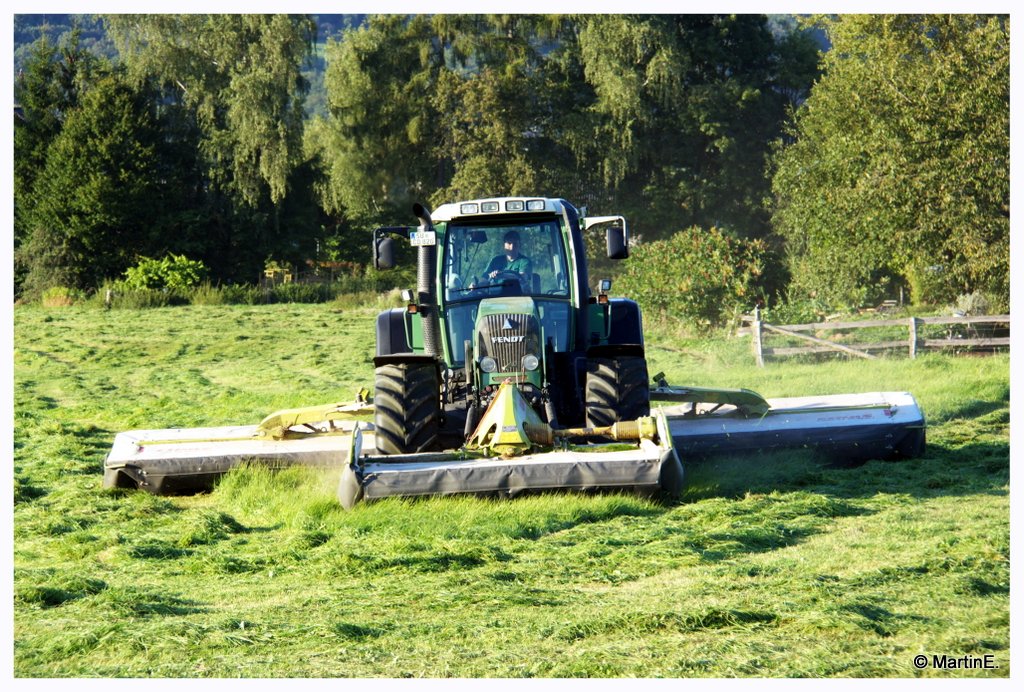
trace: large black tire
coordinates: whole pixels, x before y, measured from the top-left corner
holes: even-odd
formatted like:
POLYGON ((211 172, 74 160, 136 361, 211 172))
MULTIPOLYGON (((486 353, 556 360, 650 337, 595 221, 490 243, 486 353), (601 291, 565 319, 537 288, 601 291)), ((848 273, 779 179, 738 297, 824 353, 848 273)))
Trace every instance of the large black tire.
POLYGON ((594 358, 589 361, 585 390, 586 424, 590 427, 608 426, 618 421, 631 420, 650 415, 648 370, 645 358, 636 356, 619 356, 614 358, 594 358))
POLYGON ((427 362, 386 363, 375 369, 374 417, 377 453, 390 455, 432 451, 436 448, 441 415, 439 392, 439 376, 436 364, 427 362))

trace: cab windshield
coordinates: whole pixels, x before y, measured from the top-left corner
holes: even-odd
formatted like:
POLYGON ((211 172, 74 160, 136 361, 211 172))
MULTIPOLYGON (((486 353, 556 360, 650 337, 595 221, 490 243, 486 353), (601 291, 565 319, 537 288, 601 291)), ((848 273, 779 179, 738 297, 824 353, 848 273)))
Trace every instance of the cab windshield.
POLYGON ((444 277, 445 296, 448 301, 478 300, 487 297, 520 295, 568 298, 569 290, 562 236, 557 219, 550 219, 499 225, 452 224, 447 228, 444 261, 444 277))

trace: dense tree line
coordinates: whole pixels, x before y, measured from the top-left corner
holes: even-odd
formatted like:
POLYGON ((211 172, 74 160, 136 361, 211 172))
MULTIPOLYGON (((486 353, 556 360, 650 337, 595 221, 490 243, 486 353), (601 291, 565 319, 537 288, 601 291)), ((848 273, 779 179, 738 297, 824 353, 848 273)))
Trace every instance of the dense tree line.
MULTIPOLYGON (((821 18, 835 48, 822 57, 807 25, 781 28, 758 15, 494 15, 372 16, 325 43, 324 114, 308 117, 309 66, 316 56, 317 25, 313 18, 288 15, 115 15, 102 18, 119 57, 108 61, 85 49, 73 31, 56 44, 45 36, 34 43, 16 83, 15 174, 15 288, 28 296, 55 284, 87 289, 121 274, 140 258, 177 253, 204 262, 215 281, 252 281, 268 259, 297 262, 315 257, 366 261, 368 232, 375 224, 407 221, 415 199, 433 204, 480 195, 541 194, 563 196, 598 213, 624 212, 642 240, 666 239, 682 229, 713 228, 779 253, 787 243, 796 298, 817 281, 834 282, 829 300, 853 302, 867 297, 853 288, 916 282, 936 265, 955 276, 955 290, 1003 290, 996 280, 1009 264, 999 248, 1008 243, 1008 131, 1008 90, 1008 20, 1004 18, 821 18), (872 176, 886 180, 869 214, 866 190, 872 176), (971 234, 951 242, 946 232, 971 225, 971 234)), ((759 295, 785 295, 788 278, 783 271, 764 271, 759 295)))
POLYGON ((827 30, 833 47, 824 57, 825 76, 796 115, 791 144, 777 159, 775 229, 786 239, 793 279, 790 291, 797 296, 814 296, 830 304, 857 304, 890 296, 895 285, 907 287, 916 301, 939 302, 978 290, 1008 309, 1009 277, 1009 18, 971 15, 854 15, 816 20, 827 30))

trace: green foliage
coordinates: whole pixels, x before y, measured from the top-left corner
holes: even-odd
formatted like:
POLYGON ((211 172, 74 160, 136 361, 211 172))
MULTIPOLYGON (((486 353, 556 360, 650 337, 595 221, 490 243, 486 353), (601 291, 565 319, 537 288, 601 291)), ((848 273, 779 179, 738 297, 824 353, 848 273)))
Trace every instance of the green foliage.
POLYGON ((435 163, 430 154, 433 143, 435 115, 429 107, 431 93, 443 56, 439 52, 427 17, 373 16, 366 26, 346 31, 341 41, 329 40, 326 49, 327 69, 324 77, 331 117, 312 126, 307 146, 320 157, 326 180, 320 188, 323 208, 336 213, 343 212, 357 220, 359 225, 390 223, 408 217, 412 202, 424 200, 433 183, 435 163))
POLYGON ((254 305, 264 302, 263 291, 258 287, 250 285, 228 285, 214 286, 208 281, 204 281, 190 292, 190 304, 195 305, 254 305))
POLYGON ((146 257, 141 258, 136 265, 127 269, 125 273, 124 286, 130 289, 168 289, 174 291, 180 291, 198 286, 206 277, 208 270, 201 261, 189 259, 182 255, 170 254, 158 260, 146 257))
POLYGON ((168 143, 177 144, 177 156, 164 162, 165 169, 181 175, 189 182, 180 189, 188 198, 164 211, 158 228, 164 245, 142 251, 152 257, 171 251, 204 260, 213 280, 225 283, 255 281, 267 254, 279 255, 298 262, 316 255, 316 238, 325 220, 312 194, 317 171, 303 154, 304 98, 308 85, 301 71, 312 50, 315 27, 311 19, 302 15, 118 15, 105 18, 128 75, 137 83, 150 83, 157 92, 152 100, 167 121, 164 130, 168 143))
POLYGON ((830 313, 829 306, 815 298, 803 298, 769 303, 762 311, 762 319, 766 321, 781 325, 788 324, 803 324, 823 321, 826 316, 830 313))
POLYGON ((63 286, 54 286, 45 290, 42 295, 42 305, 49 307, 53 307, 68 306, 81 301, 84 297, 83 291, 63 286))
POLYGON ((797 114, 792 143, 781 150, 773 183, 777 201, 774 224, 786 238, 795 295, 818 297, 835 306, 864 304, 893 296, 898 285, 909 285, 914 302, 947 302, 962 293, 980 290, 1007 298, 1009 270, 1009 19, 1003 16, 957 15, 850 15, 818 19, 833 45, 824 58, 825 74, 797 114))
POLYGON ((333 300, 337 294, 336 290, 331 284, 315 283, 284 283, 275 286, 268 290, 267 295, 268 302, 297 303, 319 303, 333 300))
POLYGON ((81 104, 65 115, 63 126, 46 150, 46 165, 33 188, 33 203, 26 217, 32 230, 18 251, 21 263, 28 269, 24 284, 26 294, 33 295, 54 284, 87 289, 123 272, 135 252, 147 253, 166 242, 162 225, 179 200, 181 170, 167 170, 168 143, 150 91, 130 85, 115 71, 94 79, 81 96, 81 104))
POLYGON ((768 256, 765 243, 760 240, 740 240, 718 228, 704 229, 693 227, 666 239, 634 245, 618 280, 617 291, 638 301, 644 309, 699 326, 720 326, 763 299, 760 282, 768 256))
POLYGON ((652 239, 664 237, 666 231, 691 225, 724 227, 744 237, 763 237, 769 232, 768 215, 762 203, 770 191, 764 175, 770 142, 779 135, 787 109, 804 97, 816 74, 816 53, 808 37, 801 34, 776 42, 763 15, 670 15, 645 16, 627 15, 588 15, 578 18, 580 58, 587 83, 596 97, 588 107, 585 128, 572 134, 574 150, 585 164, 599 170, 619 212, 627 215, 636 229, 652 239))
MULTIPOLYGON (((132 310, 186 305, 190 302, 188 296, 182 292, 163 289, 135 288, 128 288, 122 283, 114 283, 109 306, 115 309, 128 309, 132 310)), ((102 294, 98 293, 93 297, 92 304, 107 306, 105 289, 102 294)))
POLYGON ((300 160, 303 118, 303 101, 307 85, 300 68, 311 54, 316 27, 309 17, 297 15, 236 14, 232 15, 109 15, 104 18, 121 55, 133 74, 141 79, 154 78, 177 87, 176 96, 194 116, 204 136, 200 145, 209 178, 250 205, 256 205, 266 194, 276 204, 286 196, 290 173, 300 160))
POLYGON ((322 190, 325 207, 368 223, 406 218, 411 201, 428 199, 434 204, 466 197, 540 191, 602 209, 612 206, 629 216, 635 227, 653 239, 687 224, 726 226, 743 236, 758 237, 767 233, 765 162, 769 141, 779 133, 787 105, 804 96, 815 74, 816 53, 802 31, 775 40, 764 16, 626 16, 437 15, 429 17, 379 16, 328 47, 327 85, 331 114, 312 128, 306 146, 322 162, 327 181, 322 190))
MULTIPOLYGON (((314 257, 366 263, 370 244, 359 239, 377 224, 410 223, 410 202, 523 192, 564 197, 598 214, 623 213, 636 233, 652 241, 689 226, 722 228, 740 238, 785 239, 789 259, 785 277, 769 262, 758 282, 762 292, 833 307, 876 302, 906 288, 916 303, 945 302, 978 290, 999 305, 1009 304, 1008 16, 853 15, 817 19, 834 48, 820 59, 825 75, 809 93, 820 72, 811 28, 759 15, 381 15, 330 40, 324 51, 326 107, 309 123, 303 113, 316 29, 314 18, 295 15, 164 15, 111 15, 101 19, 119 48, 117 69, 92 56, 74 30, 57 44, 45 38, 19 51, 14 138, 14 272, 16 296, 36 301, 51 286, 89 290, 121 274, 139 256, 181 254, 204 261, 214 285, 254 282, 268 255, 296 264, 314 257), (783 123, 795 111, 796 123, 784 132, 783 123), (772 141, 777 155, 766 177, 772 141)), ((254 300, 251 295, 228 296, 217 289, 199 300, 254 300)), ((16 34, 22 42, 28 21, 18 20, 16 34)))
POLYGON ((497 195, 529 195, 542 188, 539 178, 542 171, 543 158, 540 151, 530 151, 523 141, 523 133, 529 130, 535 121, 533 114, 538 111, 543 92, 521 65, 512 64, 502 71, 485 68, 468 79, 453 73, 446 73, 440 81, 435 98, 445 131, 435 155, 439 160, 457 162, 451 181, 432 196, 435 205, 453 199, 470 199, 497 195))
MULTIPOLYGON (((14 94, 17 107, 14 123, 14 159, 13 182, 14 204, 14 233, 16 294, 21 292, 21 285, 28 270, 28 258, 33 254, 20 251, 20 246, 29 240, 33 232, 32 214, 39 198, 34 188, 46 165, 49 147, 59 135, 68 114, 78 107, 81 92, 96 66, 96 60, 79 46, 78 32, 72 31, 59 45, 53 45, 45 37, 29 45, 28 56, 14 83, 14 94)), ((66 275, 39 282, 36 290, 66 279, 66 275)), ((36 242, 34 253, 41 251, 43 243, 36 242)))

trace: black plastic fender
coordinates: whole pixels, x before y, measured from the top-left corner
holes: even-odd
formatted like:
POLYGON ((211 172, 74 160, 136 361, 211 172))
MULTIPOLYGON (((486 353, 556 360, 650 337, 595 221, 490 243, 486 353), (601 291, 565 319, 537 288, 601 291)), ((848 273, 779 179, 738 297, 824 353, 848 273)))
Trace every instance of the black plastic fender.
POLYGON ((411 353, 412 349, 407 335, 406 320, 406 310, 402 308, 392 308, 378 314, 376 322, 376 356, 383 356, 402 353, 411 353))
POLYGON ((611 322, 610 326, 608 344, 613 345, 619 345, 630 344, 643 346, 644 342, 641 308, 634 300, 618 297, 609 299, 609 318, 611 322))

